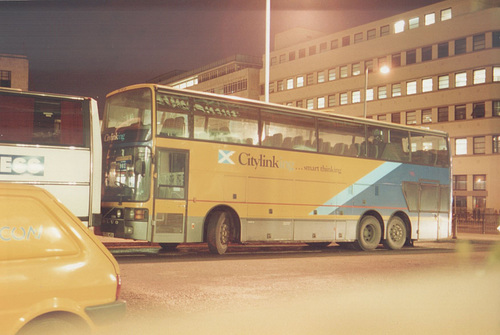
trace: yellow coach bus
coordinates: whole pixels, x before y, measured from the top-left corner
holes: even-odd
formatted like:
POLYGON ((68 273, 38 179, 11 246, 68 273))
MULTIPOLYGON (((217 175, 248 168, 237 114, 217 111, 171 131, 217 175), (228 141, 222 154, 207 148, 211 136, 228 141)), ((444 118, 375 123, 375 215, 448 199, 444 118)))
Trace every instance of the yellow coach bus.
POLYGON ((447 133, 260 102, 251 100, 171 88, 152 84, 142 84, 124 88, 108 94, 103 119, 103 145, 102 232, 110 236, 158 242, 165 249, 175 248, 180 243, 206 242, 212 253, 223 254, 231 243, 270 242, 298 242, 321 246, 333 243, 353 245, 362 250, 372 250, 381 244, 390 249, 398 249, 417 240, 437 240, 451 236, 450 196, 450 154, 447 133))

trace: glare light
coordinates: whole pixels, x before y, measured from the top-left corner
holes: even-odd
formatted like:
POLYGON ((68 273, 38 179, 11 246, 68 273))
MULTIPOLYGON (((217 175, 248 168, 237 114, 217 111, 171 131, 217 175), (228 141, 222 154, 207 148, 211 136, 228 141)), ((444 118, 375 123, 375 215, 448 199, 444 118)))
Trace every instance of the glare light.
POLYGON ((386 74, 390 72, 390 67, 386 65, 382 66, 379 70, 381 73, 386 74))

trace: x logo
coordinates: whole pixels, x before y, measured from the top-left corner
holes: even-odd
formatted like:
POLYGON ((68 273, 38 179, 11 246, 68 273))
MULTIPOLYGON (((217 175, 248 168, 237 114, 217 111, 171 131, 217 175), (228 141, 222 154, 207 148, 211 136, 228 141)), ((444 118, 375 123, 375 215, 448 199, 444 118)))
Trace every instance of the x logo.
POLYGON ((218 157, 218 163, 221 164, 230 164, 234 165, 235 164, 230 157, 235 153, 235 151, 219 150, 218 157))

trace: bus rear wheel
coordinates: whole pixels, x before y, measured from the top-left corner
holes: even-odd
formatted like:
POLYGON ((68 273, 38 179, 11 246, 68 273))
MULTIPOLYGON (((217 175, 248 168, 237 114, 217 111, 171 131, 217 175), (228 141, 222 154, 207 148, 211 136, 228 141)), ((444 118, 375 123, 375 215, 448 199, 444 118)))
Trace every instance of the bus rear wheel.
POLYGON ((217 211, 211 215, 208 224, 207 235, 207 239, 209 250, 212 254, 224 254, 227 250, 230 239, 231 233, 231 226, 232 228, 231 218, 229 214, 223 211, 217 211))
POLYGON ((369 215, 363 217, 359 225, 357 240, 355 243, 357 249, 366 251, 373 250, 378 246, 381 240, 382 232, 380 223, 376 217, 369 215))
POLYGON ((386 238, 383 243, 387 249, 396 250, 401 249, 404 245, 406 241, 407 235, 406 225, 401 218, 396 216, 391 218, 387 224, 387 229, 386 238))

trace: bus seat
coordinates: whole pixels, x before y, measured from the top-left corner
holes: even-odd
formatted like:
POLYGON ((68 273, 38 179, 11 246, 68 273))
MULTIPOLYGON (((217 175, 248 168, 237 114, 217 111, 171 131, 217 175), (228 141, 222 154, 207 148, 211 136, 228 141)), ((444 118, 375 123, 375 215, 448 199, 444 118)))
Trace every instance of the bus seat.
POLYGON ((293 142, 291 137, 286 137, 283 141, 282 146, 283 148, 287 148, 291 149, 293 146, 293 142))
POLYGON ((332 154, 337 155, 342 155, 345 150, 347 146, 346 144, 342 143, 336 143, 333 148, 331 152, 332 154))
POLYGON ((299 148, 304 146, 304 141, 302 136, 296 136, 295 138, 294 136, 293 142, 293 146, 294 148, 298 148, 299 146, 299 148))
POLYGON ((349 149, 343 154, 347 156, 355 157, 359 156, 359 149, 360 151, 359 144, 357 143, 352 143, 349 147, 349 149))
POLYGON ((277 133, 272 136, 272 146, 275 147, 280 147, 282 146, 283 138, 283 134, 279 133, 277 133))
POLYGON ((331 143, 329 142, 323 142, 320 148, 320 152, 327 153, 331 152, 330 151, 331 143))

